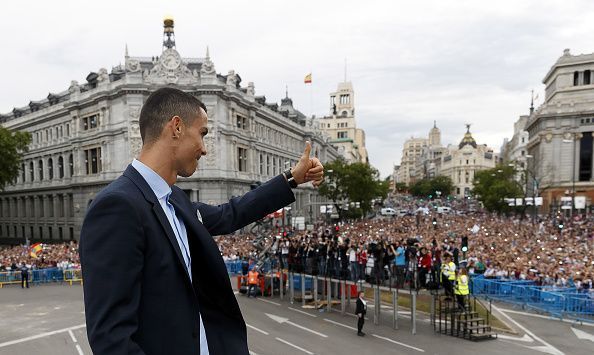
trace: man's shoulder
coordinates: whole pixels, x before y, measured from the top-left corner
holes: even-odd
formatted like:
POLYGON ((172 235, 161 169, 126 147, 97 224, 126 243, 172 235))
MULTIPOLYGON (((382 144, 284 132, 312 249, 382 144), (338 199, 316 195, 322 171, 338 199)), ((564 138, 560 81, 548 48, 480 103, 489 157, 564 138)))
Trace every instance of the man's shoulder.
POLYGON ((97 202, 107 199, 124 199, 130 201, 142 196, 141 192, 130 179, 123 175, 120 176, 120 177, 113 181, 100 191, 91 202, 91 207, 97 202))

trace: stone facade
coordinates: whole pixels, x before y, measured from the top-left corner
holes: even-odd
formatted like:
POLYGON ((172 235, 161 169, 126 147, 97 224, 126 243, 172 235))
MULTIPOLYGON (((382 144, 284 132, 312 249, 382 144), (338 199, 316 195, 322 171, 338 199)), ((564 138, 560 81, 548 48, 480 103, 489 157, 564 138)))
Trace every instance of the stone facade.
POLYGON ((528 119, 526 126, 529 136, 527 148, 529 155, 533 156, 533 167, 536 191, 543 196, 543 206, 545 211, 559 206, 560 198, 564 196, 586 196, 588 207, 594 197, 594 177, 592 173, 594 162, 593 150, 594 114, 594 54, 572 55, 567 48, 563 54, 553 65, 543 80, 545 87, 545 101, 528 119))
POLYGON ((355 117, 354 90, 351 82, 343 82, 338 84, 337 91, 330 94, 330 115, 323 117, 318 120, 320 128, 326 132, 330 137, 330 144, 336 146, 343 158, 348 162, 358 162, 369 163, 367 151, 365 145, 365 131, 357 127, 355 117))
MULTIPOLYGON (((204 58, 182 58, 171 42, 164 42, 163 53, 153 57, 132 57, 125 53, 125 65, 115 67, 109 72, 105 69, 90 73, 83 84, 73 81, 66 91, 50 94, 43 100, 35 101, 0 116, 0 124, 9 129, 27 131, 32 134, 33 140, 22 161, 21 172, 15 183, 0 194, 0 242, 9 243, 21 242, 26 238, 45 241, 77 239, 87 207, 99 191, 119 176, 140 150, 142 145, 138 124, 140 109, 150 93, 162 86, 173 86, 196 96, 206 105, 209 117, 209 133, 205 139, 208 153, 200 162, 198 170, 193 176, 179 179, 177 185, 193 199, 212 204, 218 204, 249 191, 251 183, 268 180, 296 163, 303 151, 305 140, 312 140, 314 154, 324 163, 338 158, 338 151, 328 143, 328 137, 293 107, 291 102, 283 100, 283 106, 266 102, 265 96, 256 96, 253 82, 243 87, 241 77, 232 70, 225 75, 218 74, 208 52, 204 58)), ((297 200, 292 206, 292 217, 317 218, 319 209, 315 206, 323 200, 310 185, 295 190, 297 200)))
POLYGON ((423 152, 428 146, 428 140, 425 138, 416 138, 412 137, 404 142, 400 167, 398 173, 399 175, 397 180, 404 183, 409 186, 415 183, 415 182, 424 178, 422 169, 420 169, 423 163, 422 158, 423 152))

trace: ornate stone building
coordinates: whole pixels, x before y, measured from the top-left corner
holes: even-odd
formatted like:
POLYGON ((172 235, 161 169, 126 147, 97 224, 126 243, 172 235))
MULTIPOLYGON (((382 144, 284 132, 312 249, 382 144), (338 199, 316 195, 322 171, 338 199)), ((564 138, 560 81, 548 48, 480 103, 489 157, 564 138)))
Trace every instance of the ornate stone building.
POLYGON ((337 91, 330 94, 330 109, 331 115, 323 117, 318 120, 320 126, 330 137, 330 143, 335 146, 346 161, 351 162, 358 162, 369 163, 368 156, 365 144, 365 131, 357 127, 355 117, 354 90, 351 82, 346 81, 338 84, 337 91))
POLYGON ((543 206, 545 210, 558 207, 561 197, 586 196, 588 206, 594 198, 593 151, 594 113, 594 54, 572 55, 567 48, 563 54, 553 65, 543 80, 545 87, 545 101, 528 119, 526 126, 529 136, 527 151, 533 158, 528 164, 534 172, 534 185, 538 190, 536 195, 540 194, 543 198, 543 206))
POLYGON ((470 125, 467 125, 467 131, 461 141, 457 146, 453 145, 448 146, 441 159, 441 165, 438 172, 439 175, 448 176, 452 179, 454 186, 454 190, 453 194, 459 197, 465 197, 470 196, 473 186, 474 177, 476 172, 487 169, 494 168, 499 161, 499 156, 492 151, 494 150, 484 145, 478 145, 470 132, 470 125))
MULTIPOLYGON (((77 239, 88 204, 101 189, 119 176, 140 150, 141 144, 138 122, 141 107, 150 93, 162 86, 173 86, 190 93, 203 101, 208 110, 209 120, 206 141, 208 155, 200 160, 199 169, 192 177, 179 179, 177 184, 193 199, 212 204, 221 203, 250 190, 250 185, 257 181, 266 181, 296 162, 302 153, 305 140, 312 140, 314 154, 324 162, 334 160, 339 154, 328 142, 328 137, 294 107, 288 97, 280 105, 267 102, 265 96, 256 96, 253 82, 243 86, 241 77, 231 69, 226 75, 218 74, 207 50, 204 58, 182 58, 176 49, 173 20, 167 18, 164 22, 163 49, 161 55, 149 57, 130 57, 126 48, 125 65, 90 73, 83 84, 73 81, 67 90, 57 93, 49 93, 46 98, 14 109, 10 113, 0 115, 0 124, 9 129, 29 131, 33 138, 29 151, 25 154, 17 182, 0 194, 0 243, 20 243, 26 238, 38 240, 62 240, 77 239)), ((322 200, 314 188, 305 186, 295 190, 297 200, 292 207, 292 217, 316 218, 319 209, 314 205, 322 200)))

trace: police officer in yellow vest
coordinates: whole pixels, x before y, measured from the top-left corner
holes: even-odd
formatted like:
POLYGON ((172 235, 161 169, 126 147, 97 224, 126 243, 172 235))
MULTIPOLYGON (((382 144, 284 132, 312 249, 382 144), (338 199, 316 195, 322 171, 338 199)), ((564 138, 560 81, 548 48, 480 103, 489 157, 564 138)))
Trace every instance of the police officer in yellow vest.
MULTIPOLYGON (((252 269, 254 270, 249 271, 248 276, 248 288, 247 293, 248 299, 252 294, 252 290, 256 290, 258 283, 259 278, 259 274, 256 268, 252 269)), ((254 297, 256 297, 258 292, 254 292, 254 297)))
POLYGON ((463 310, 465 309, 465 302, 466 298, 469 293, 469 280, 466 268, 461 268, 457 276, 456 281, 456 286, 454 290, 459 308, 463 310))
POLYGON ((446 295, 452 297, 453 295, 453 285, 456 279, 456 266, 452 259, 452 255, 448 253, 444 255, 444 261, 441 266, 441 273, 440 278, 444 288, 446 295))

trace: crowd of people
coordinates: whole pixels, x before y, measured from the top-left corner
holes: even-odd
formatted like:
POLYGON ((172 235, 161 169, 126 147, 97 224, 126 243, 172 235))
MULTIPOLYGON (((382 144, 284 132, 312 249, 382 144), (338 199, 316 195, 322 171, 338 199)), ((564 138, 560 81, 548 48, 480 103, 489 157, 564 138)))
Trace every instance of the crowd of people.
POLYGON ((49 268, 74 269, 80 268, 80 263, 78 251, 78 243, 75 241, 55 244, 42 244, 42 248, 37 257, 32 257, 30 246, 24 245, 5 247, 0 247, 0 272, 7 271, 13 271, 20 270, 23 264, 30 270, 49 268))
MULTIPOLYGON (((269 244, 270 255, 281 263, 281 267, 301 272, 354 280, 364 279, 370 282, 391 283, 398 286, 432 287, 439 282, 441 266, 445 255, 449 253, 456 264, 466 268, 469 274, 483 274, 485 278, 496 278, 534 281, 538 285, 571 286, 581 290, 593 290, 592 280, 594 273, 593 231, 594 219, 588 216, 563 219, 560 214, 553 217, 544 217, 537 219, 500 216, 479 211, 467 206, 455 206, 450 213, 437 214, 435 208, 424 205, 419 201, 409 199, 398 202, 398 207, 411 211, 407 217, 379 217, 339 224, 319 223, 311 230, 270 233, 264 242, 269 244), (468 238, 467 252, 461 249, 462 236, 468 238)), ((215 237, 225 260, 241 259, 248 260, 256 258, 262 248, 254 245, 254 234, 237 234, 228 236, 215 237)))

